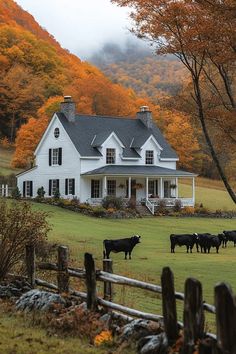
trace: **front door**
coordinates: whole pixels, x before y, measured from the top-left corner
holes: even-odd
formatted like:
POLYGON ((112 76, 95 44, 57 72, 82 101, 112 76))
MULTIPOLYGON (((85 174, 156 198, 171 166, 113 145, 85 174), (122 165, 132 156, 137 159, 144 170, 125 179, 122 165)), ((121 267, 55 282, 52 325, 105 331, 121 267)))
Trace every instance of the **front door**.
POLYGON ((164 181, 164 198, 170 198, 171 194, 170 185, 171 181, 164 181))

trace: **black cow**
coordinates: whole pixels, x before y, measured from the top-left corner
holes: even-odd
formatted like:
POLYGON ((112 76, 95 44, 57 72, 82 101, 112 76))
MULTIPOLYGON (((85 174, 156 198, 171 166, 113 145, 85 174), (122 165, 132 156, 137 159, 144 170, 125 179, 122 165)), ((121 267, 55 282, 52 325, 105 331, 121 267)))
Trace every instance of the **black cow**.
POLYGON ((138 235, 135 235, 129 238, 126 238, 114 240, 104 240, 103 242, 104 252, 103 250, 104 258, 109 258, 110 252, 116 252, 114 253, 123 252, 125 253, 125 259, 127 259, 127 255, 129 252, 129 259, 131 259, 131 255, 132 251, 136 244, 140 243, 141 242, 140 238, 142 237, 138 235))
POLYGON ((219 248, 223 240, 223 238, 221 234, 217 235, 211 235, 207 237, 207 249, 209 254, 210 252, 211 247, 215 247, 216 248, 216 252, 219 253, 219 248))
POLYGON ((199 234, 195 233, 194 235, 196 235, 197 239, 196 244, 197 252, 199 252, 199 247, 200 245, 201 253, 203 253, 203 250, 205 254, 206 252, 207 240, 207 236, 212 235, 209 233, 203 233, 199 234))
POLYGON ((205 235, 204 240, 205 243, 204 248, 204 252, 210 253, 211 246, 216 248, 216 252, 219 253, 219 248, 223 239, 222 235, 213 235, 209 234, 211 235, 205 235))
POLYGON ((170 235, 171 249, 171 253, 175 253, 175 246, 177 245, 181 247, 182 245, 186 246, 187 252, 188 253, 190 249, 191 254, 192 253, 192 249, 195 243, 197 242, 198 236, 194 234, 181 234, 175 235, 177 234, 172 234, 170 235))
POLYGON ((222 234, 218 234, 218 235, 220 238, 222 244, 222 248, 226 248, 227 247, 227 243, 229 240, 228 236, 226 236, 223 232, 222 234))
MULTIPOLYGON (((229 241, 234 242, 234 247, 236 247, 236 230, 231 230, 233 231, 223 231, 223 233, 225 236, 228 242, 229 241)), ((226 243, 227 245, 227 242, 226 243)))

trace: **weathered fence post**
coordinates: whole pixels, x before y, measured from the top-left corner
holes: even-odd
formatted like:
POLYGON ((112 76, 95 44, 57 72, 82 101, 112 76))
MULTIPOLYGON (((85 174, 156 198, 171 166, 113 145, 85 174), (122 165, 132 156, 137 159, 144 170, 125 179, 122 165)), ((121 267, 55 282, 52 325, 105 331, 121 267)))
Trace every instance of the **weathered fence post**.
POLYGON ((25 252, 26 268, 28 281, 33 288, 35 285, 35 248, 33 244, 27 244, 25 248, 25 252))
POLYGON ((184 313, 184 343, 183 354, 192 354, 194 350, 194 345, 196 344, 197 340, 202 338, 204 333, 204 315, 202 293, 202 286, 200 282, 196 279, 188 278, 185 283, 185 290, 184 313))
POLYGON ((223 354, 236 354, 236 301, 234 297, 231 289, 228 285, 224 283, 216 284, 215 291, 215 298, 216 314, 217 336, 217 342, 219 347, 223 354))
POLYGON ((94 260, 92 255, 88 253, 85 253, 84 260, 85 271, 87 292, 87 307, 89 310, 96 311, 97 309, 97 302, 96 283, 96 273, 94 260))
MULTIPOLYGON (((105 300, 112 301, 113 295, 113 287, 112 283, 108 281, 104 281, 104 298, 105 300)), ((103 262, 103 271, 111 273, 113 273, 113 263, 111 259, 104 259, 103 262)))
POLYGON ((174 277, 172 272, 170 268, 168 267, 164 267, 162 273, 161 277, 162 293, 162 309, 163 313, 165 330, 168 340, 168 344, 171 345, 175 342, 178 337, 178 328, 177 319, 176 304, 174 284, 174 277))
POLYGON ((59 246, 58 249, 58 276, 57 274, 58 289, 59 293, 68 292, 69 292, 69 278, 68 269, 69 255, 68 248, 64 246, 59 246))

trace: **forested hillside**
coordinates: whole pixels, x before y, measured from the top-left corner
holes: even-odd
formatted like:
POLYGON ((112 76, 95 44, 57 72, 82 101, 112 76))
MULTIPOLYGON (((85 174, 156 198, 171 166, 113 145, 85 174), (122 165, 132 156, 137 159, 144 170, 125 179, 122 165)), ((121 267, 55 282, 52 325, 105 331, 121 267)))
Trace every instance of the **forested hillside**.
POLYGON ((132 88, 138 95, 150 97, 153 102, 158 104, 164 98, 178 94, 183 89, 183 83, 187 81, 188 79, 187 73, 183 66, 175 57, 169 56, 157 56, 147 47, 136 41, 133 42, 129 41, 124 48, 121 47, 113 43, 108 43, 98 52, 93 54, 89 60, 103 71, 105 75, 112 79, 113 82, 119 83, 128 88, 132 88))

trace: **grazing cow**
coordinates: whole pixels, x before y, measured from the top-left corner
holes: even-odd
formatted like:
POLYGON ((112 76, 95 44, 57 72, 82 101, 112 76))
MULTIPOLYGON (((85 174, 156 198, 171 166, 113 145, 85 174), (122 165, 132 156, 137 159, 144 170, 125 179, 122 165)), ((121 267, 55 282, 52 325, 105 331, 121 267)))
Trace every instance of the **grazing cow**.
POLYGON ((209 233, 203 233, 199 234, 195 233, 194 235, 198 236, 197 237, 196 245, 197 251, 198 253, 199 251, 199 247, 200 245, 201 253, 203 253, 203 250, 205 254, 206 252, 207 240, 207 236, 212 235, 209 233))
MULTIPOLYGON (((223 233, 225 236, 228 242, 229 241, 234 242, 234 247, 236 247, 236 230, 231 230, 233 231, 223 231, 223 233)), ((226 243, 227 245, 227 242, 226 243)))
POLYGON ((229 240, 228 236, 226 236, 223 232, 222 234, 218 234, 218 235, 220 238, 222 244, 222 248, 226 248, 227 247, 227 243, 229 240))
POLYGON ((195 243, 197 242, 198 236, 194 234, 172 234, 170 235, 171 249, 171 253, 175 253, 175 246, 177 245, 181 247, 182 245, 186 246, 187 252, 188 253, 190 249, 191 254, 192 253, 192 249, 195 243))
POLYGON ((219 248, 223 239, 221 235, 217 235, 205 234, 204 238, 203 236, 204 247, 203 245, 204 251, 204 253, 210 253, 211 246, 216 248, 216 252, 219 253, 219 248))
POLYGON ((221 236, 222 235, 211 235, 207 237, 207 249, 209 254, 210 252, 211 247, 215 247, 216 248, 216 252, 219 253, 219 248, 223 239, 221 236))
POLYGON ((114 240, 104 240, 103 242, 104 252, 103 250, 104 258, 109 258, 110 252, 116 252, 114 253, 123 252, 125 253, 125 259, 127 259, 127 255, 129 252, 129 259, 131 259, 131 255, 132 251, 136 244, 140 243, 141 242, 140 238, 142 237, 138 235, 135 235, 129 238, 126 238, 114 240))

